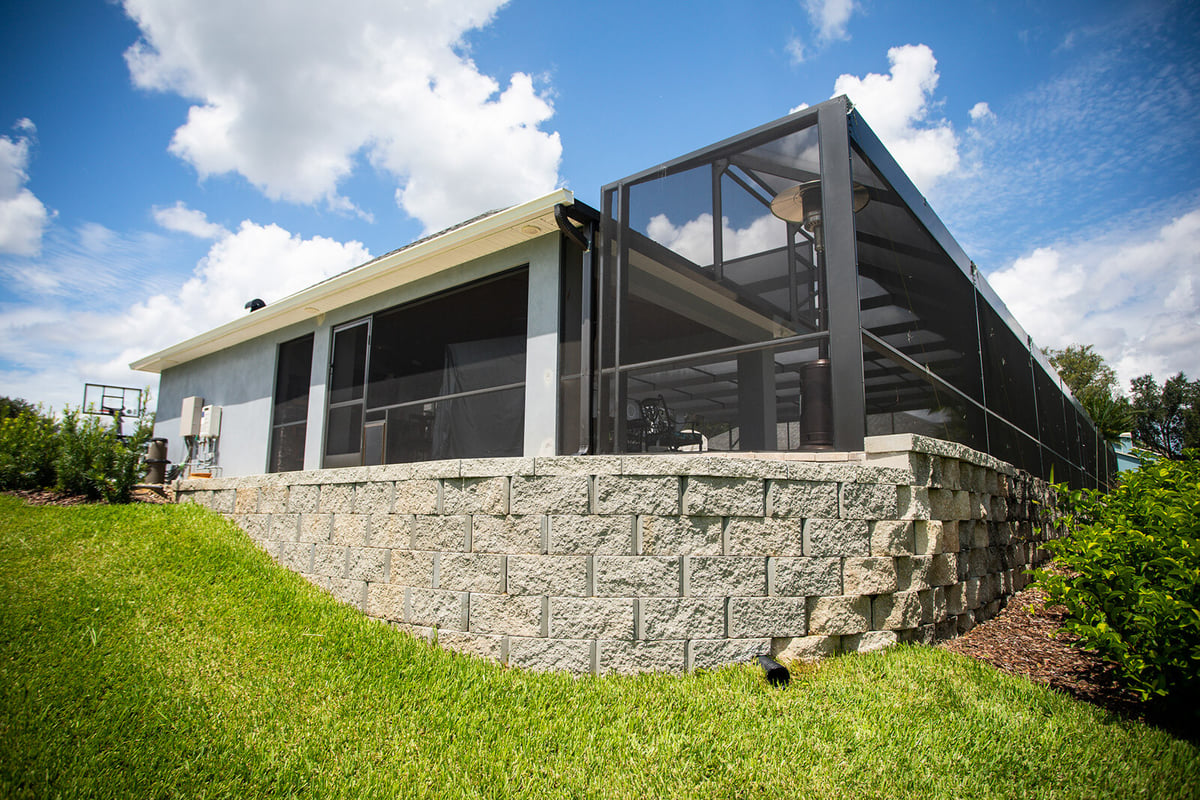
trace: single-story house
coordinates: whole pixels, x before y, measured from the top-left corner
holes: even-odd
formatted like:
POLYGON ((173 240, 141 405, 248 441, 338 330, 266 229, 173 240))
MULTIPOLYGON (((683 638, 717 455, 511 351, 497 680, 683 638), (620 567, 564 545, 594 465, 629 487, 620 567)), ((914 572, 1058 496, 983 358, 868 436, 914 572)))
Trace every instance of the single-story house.
POLYGON ((839 97, 605 186, 598 211, 562 190, 466 221, 132 363, 132 368, 161 374, 156 434, 169 440, 169 459, 224 476, 443 459, 673 451, 750 452, 861 451, 866 436, 909 432, 965 444, 1042 477, 1095 487, 1116 475, 1115 457, 1055 372, 847 99, 839 97))

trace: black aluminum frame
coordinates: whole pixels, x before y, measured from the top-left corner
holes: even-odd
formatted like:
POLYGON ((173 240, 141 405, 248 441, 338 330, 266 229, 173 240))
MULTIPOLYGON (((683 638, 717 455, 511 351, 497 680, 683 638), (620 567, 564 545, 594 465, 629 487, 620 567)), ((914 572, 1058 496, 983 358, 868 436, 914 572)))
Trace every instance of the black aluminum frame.
MULTIPOLYGON (((1015 447, 1027 455, 1016 465, 1042 477, 1077 485, 1108 486, 1116 480, 1116 459, 1111 447, 1105 445, 1086 413, 1033 342, 870 128, 845 97, 839 97, 602 187, 601 240, 595 278, 595 334, 600 347, 593 363, 591 452, 620 451, 625 441, 622 413, 613 413, 608 431, 599 390, 605 378, 650 366, 692 362, 742 350, 774 350, 802 340, 819 340, 830 361, 834 448, 843 451, 861 450, 868 430, 864 349, 879 354, 899 368, 959 402, 984 422, 982 448, 996 455, 1015 447), (621 292, 628 267, 630 240, 636 235, 628 221, 631 187, 709 165, 713 171, 713 281, 723 279, 721 177, 729 158, 815 125, 819 144, 824 240, 823 300, 825 329, 809 334, 704 351, 626 365, 621 354, 622 303, 607 307, 621 292), (852 160, 857 153, 893 190, 885 200, 878 189, 871 196, 904 208, 941 252, 933 254, 938 262, 950 262, 960 272, 976 302, 974 336, 952 343, 963 356, 977 359, 981 385, 969 391, 862 326, 858 242, 872 239, 855 222, 852 160), (1016 342, 1026 352, 1027 364, 1004 362, 1008 369, 1029 370, 1027 386, 1033 387, 1033 425, 1006 418, 988 398, 980 303, 1005 326, 1004 343, 1016 342), (1062 397, 1048 397, 1041 369, 1062 397), (1044 418, 1047 408, 1052 416, 1061 401, 1063 420, 1044 418), (1045 437, 1048 430, 1065 437, 1057 443, 1045 437), (1065 464, 1071 475, 1060 474, 1065 464)), ((915 321, 892 326, 894 332, 923 327, 919 315, 915 321)), ((789 223, 789 250, 797 226, 789 223)), ((903 244, 891 245, 903 253, 903 244)))

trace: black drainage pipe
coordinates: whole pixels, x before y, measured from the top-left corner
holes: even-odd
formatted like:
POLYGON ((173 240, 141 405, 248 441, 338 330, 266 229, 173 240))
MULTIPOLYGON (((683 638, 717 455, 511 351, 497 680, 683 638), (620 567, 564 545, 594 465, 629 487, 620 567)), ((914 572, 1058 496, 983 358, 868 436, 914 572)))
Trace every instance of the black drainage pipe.
POLYGON ((790 680, 790 674, 787 668, 768 656, 760 655, 758 658, 758 663, 764 670, 767 681, 772 686, 782 687, 787 685, 790 680))

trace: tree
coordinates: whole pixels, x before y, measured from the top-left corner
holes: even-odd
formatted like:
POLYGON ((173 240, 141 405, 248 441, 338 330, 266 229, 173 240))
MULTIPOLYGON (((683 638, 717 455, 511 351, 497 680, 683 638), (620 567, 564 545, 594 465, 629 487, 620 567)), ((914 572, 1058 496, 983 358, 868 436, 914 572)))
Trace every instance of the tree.
POLYGON ((1105 361, 1101 355, 1095 352, 1092 345, 1082 345, 1072 344, 1061 350, 1047 350, 1046 355, 1073 394, 1081 403, 1093 396, 1115 397, 1119 394, 1116 373, 1105 361))
POLYGON ((1072 344, 1061 350, 1047 350, 1046 355, 1068 387, 1090 417, 1105 441, 1115 444, 1122 434, 1131 430, 1135 422, 1133 410, 1128 400, 1119 393, 1115 370, 1107 364, 1102 356, 1094 351, 1093 346, 1072 344))
POLYGON ((27 411, 33 413, 37 410, 32 404, 22 399, 16 398, 0 397, 0 419, 18 418, 22 413, 27 411))
POLYGON ((1181 371, 1160 386, 1151 374, 1136 377, 1131 383, 1135 421, 1134 436, 1139 442, 1174 459, 1180 459, 1187 448, 1200 448, 1200 381, 1189 381, 1181 371))

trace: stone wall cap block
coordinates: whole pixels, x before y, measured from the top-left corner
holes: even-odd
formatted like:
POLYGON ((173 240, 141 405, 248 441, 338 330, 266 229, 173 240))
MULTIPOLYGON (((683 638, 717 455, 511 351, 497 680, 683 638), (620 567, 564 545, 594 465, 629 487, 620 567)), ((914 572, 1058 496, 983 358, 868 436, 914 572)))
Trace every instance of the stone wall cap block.
POLYGON ((498 477, 516 475, 530 475, 535 474, 535 459, 519 457, 467 459, 461 460, 460 471, 460 477, 466 478, 475 477, 498 477))
POLYGON ((765 478, 786 478, 788 466, 786 461, 765 458, 739 457, 723 454, 673 454, 629 455, 622 457, 623 474, 632 475, 662 475, 765 478))
POLYGON ((533 474, 546 476, 563 475, 613 475, 621 473, 623 458, 615 455, 585 455, 583 456, 565 456, 539 457, 534 459, 533 474))

